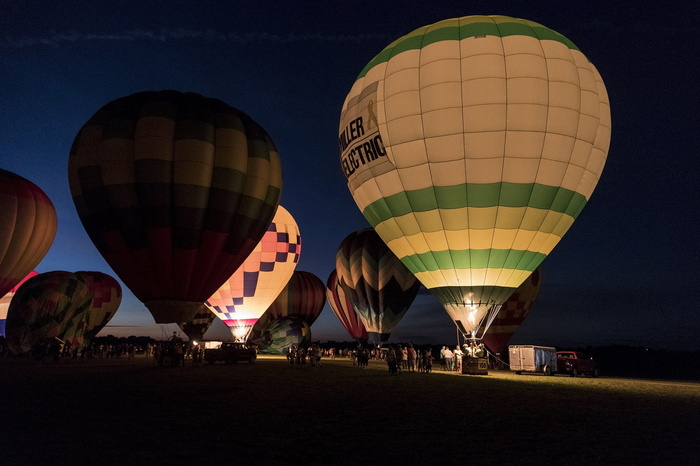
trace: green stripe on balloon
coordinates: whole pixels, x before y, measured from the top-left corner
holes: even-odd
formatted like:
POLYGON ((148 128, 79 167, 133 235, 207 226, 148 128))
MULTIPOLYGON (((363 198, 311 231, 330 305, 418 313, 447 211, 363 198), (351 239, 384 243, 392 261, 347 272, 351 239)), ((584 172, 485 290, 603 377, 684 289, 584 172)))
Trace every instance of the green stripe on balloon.
POLYGON ((449 40, 463 40, 471 37, 492 36, 502 37, 515 36, 528 36, 542 40, 550 40, 559 42, 565 45, 570 49, 580 51, 578 47, 570 40, 555 31, 534 22, 526 21, 513 21, 513 18, 506 18, 506 21, 500 22, 495 20, 499 18, 483 17, 483 21, 473 22, 456 26, 453 19, 445 21, 446 27, 436 27, 419 35, 408 35, 394 42, 393 46, 387 47, 374 58, 362 71, 357 79, 364 77, 371 68, 388 61, 391 57, 403 52, 413 50, 419 50, 431 44, 449 40))
POLYGON ((518 208, 527 207, 548 210, 568 215, 576 219, 587 202, 583 195, 564 188, 535 184, 521 184, 502 182, 485 184, 464 184, 452 186, 438 186, 409 191, 400 192, 377 200, 369 204, 363 212, 372 225, 375 226, 389 219, 416 212, 424 212, 438 209, 484 208, 500 206, 518 208))
POLYGON ((409 255, 401 258, 402 261, 412 273, 416 274, 428 271, 462 269, 487 269, 485 268, 534 271, 547 255, 531 251, 493 249, 468 249, 462 250, 429 251, 425 253, 409 255))

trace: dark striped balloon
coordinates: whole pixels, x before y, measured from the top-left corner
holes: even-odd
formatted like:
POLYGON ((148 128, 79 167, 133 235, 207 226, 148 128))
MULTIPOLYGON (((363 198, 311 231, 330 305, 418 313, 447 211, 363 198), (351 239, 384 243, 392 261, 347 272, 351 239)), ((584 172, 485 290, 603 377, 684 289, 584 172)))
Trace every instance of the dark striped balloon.
POLYGON ((278 152, 270 136, 246 114, 218 100, 191 93, 161 91, 139 93, 110 102, 95 113, 76 136, 69 157, 69 182, 76 209, 88 234, 109 265, 129 288, 149 309, 158 323, 190 321, 197 310, 242 263, 265 233, 278 205, 282 184, 281 167, 278 152))
POLYGON ((327 300, 331 309, 338 318, 343 326, 351 337, 358 340, 367 340, 368 334, 366 329, 361 319, 355 310, 351 302, 346 295, 344 288, 338 284, 337 271, 334 269, 329 276, 326 287, 326 292, 327 300))
POLYGON ((216 318, 207 305, 202 304, 193 318, 187 322, 179 322, 178 325, 181 330, 185 333, 190 341, 201 340, 216 318))
POLYGON ((313 273, 302 271, 295 271, 285 287, 266 312, 272 320, 281 317, 298 317, 305 321, 310 325, 315 321, 320 314, 326 302, 325 290, 325 286, 321 280, 313 273))
POLYGON ((339 282, 364 324, 370 340, 375 343, 387 341, 391 332, 405 314, 418 292, 420 284, 415 277, 387 246, 373 229, 364 229, 351 234, 342 241, 336 256, 336 267, 339 282))

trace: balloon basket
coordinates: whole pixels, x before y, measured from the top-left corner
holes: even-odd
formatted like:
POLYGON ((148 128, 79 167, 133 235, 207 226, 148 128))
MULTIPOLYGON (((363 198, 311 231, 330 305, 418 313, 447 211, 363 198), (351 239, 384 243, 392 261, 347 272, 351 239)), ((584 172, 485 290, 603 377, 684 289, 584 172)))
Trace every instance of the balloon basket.
POLYGON ((488 375, 488 358, 476 358, 472 357, 464 356, 462 362, 462 374, 479 375, 488 375))

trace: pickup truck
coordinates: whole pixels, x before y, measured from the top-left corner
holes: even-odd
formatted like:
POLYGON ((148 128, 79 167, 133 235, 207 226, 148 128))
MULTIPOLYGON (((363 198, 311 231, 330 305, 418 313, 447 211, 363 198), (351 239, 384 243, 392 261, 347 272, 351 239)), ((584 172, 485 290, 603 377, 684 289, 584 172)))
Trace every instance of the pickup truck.
POLYGON ((218 347, 205 349, 204 354, 204 359, 207 363, 212 364, 216 362, 224 362, 227 364, 233 364, 239 361, 247 361, 251 364, 255 362, 257 355, 255 348, 249 347, 245 343, 233 342, 224 342, 218 347))
POLYGON ((570 376, 575 377, 580 374, 587 374, 593 377, 597 377, 599 374, 599 370, 597 362, 583 353, 575 351, 557 351, 557 360, 558 372, 563 373, 568 373, 570 376))

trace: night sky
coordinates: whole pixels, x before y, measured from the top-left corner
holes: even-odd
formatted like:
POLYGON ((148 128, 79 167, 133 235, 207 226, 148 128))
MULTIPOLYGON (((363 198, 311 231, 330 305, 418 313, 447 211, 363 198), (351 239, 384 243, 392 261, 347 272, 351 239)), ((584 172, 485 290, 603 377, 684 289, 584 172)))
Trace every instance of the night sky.
MULTIPOLYGON (((370 1, 267 2, 181 1, 154 2, 34 1, 0 0, 0 166, 32 181, 47 193, 58 211, 58 233, 51 249, 35 270, 97 270, 114 275, 87 236, 76 213, 68 188, 67 161, 71 144, 78 130, 97 109, 114 99, 144 90, 174 89, 217 98, 247 113, 267 130, 279 148, 283 166, 284 188, 281 202, 297 220, 304 244, 298 269, 312 272, 325 282, 333 268, 337 246, 351 232, 369 226, 349 194, 338 160, 338 123, 342 101, 364 65, 393 40, 421 26, 452 17, 498 14, 534 20, 567 36, 597 66, 608 89, 612 111, 612 143, 600 183, 576 223, 542 265, 543 287, 534 309, 511 343, 575 346, 617 344, 691 350, 700 350, 700 309, 696 303, 698 266, 698 171, 697 153, 700 68, 698 60, 699 7, 693 2, 635 2, 634 10, 624 7, 625 2, 595 1, 480 2, 370 1)), ((452 343, 456 338, 452 320, 430 294, 420 294, 389 340, 422 343, 452 343)), ((175 325, 156 325, 147 309, 126 289, 121 308, 101 334, 169 336, 175 325)), ((328 305, 312 327, 314 340, 350 340, 328 305)), ((206 337, 228 338, 228 330, 219 321, 206 337)))

